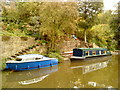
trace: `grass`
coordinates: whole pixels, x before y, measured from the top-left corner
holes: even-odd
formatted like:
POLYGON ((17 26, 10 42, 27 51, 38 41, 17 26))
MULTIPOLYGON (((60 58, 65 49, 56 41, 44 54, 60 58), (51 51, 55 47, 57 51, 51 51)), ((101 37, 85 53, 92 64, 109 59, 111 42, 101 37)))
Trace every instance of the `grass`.
POLYGON ((4 70, 6 67, 6 58, 3 58, 0 63, 0 70, 4 70))
POLYGON ((52 58, 57 58, 60 63, 64 58, 65 57, 62 57, 59 53, 55 52, 51 52, 48 54, 44 56, 46 56, 52 58))
POLYGON ((28 54, 39 54, 39 51, 30 51, 32 52, 25 53, 28 54))
POLYGON ((4 35, 9 36, 22 37, 31 37, 23 33, 18 31, 14 31, 14 33, 13 33, 6 31, 0 31, 0 36, 6 36, 4 35))

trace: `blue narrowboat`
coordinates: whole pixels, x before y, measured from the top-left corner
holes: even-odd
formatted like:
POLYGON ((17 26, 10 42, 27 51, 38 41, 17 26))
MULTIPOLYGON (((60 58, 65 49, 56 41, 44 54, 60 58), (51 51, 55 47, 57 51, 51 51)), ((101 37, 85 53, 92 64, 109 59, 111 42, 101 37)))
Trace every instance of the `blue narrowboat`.
POLYGON ((111 55, 111 52, 107 50, 109 49, 104 48, 75 48, 77 49, 73 49, 73 57, 72 55, 70 59, 84 59, 88 57, 102 56, 107 55, 111 55))
POLYGON ((14 60, 8 61, 6 63, 6 69, 15 70, 19 71, 24 70, 28 70, 41 68, 48 67, 56 65, 58 65, 58 59, 54 58, 49 58, 39 54, 25 54, 27 55, 16 56, 18 57, 14 60))

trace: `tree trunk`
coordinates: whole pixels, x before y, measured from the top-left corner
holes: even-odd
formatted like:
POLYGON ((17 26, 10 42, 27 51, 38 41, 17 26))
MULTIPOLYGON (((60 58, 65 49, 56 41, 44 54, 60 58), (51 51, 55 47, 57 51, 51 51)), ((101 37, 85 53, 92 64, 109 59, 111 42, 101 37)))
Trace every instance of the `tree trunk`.
POLYGON ((87 43, 86 34, 86 30, 84 30, 84 39, 85 43, 87 43))

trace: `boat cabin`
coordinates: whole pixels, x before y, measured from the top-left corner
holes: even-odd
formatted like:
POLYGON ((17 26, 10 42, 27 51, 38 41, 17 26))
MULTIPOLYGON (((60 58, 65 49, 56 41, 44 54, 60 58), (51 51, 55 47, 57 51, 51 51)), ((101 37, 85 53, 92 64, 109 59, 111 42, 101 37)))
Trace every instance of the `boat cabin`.
POLYGON ((58 59, 54 58, 45 57, 45 56, 37 54, 27 54, 25 55, 17 56, 16 60, 11 60, 6 62, 6 69, 15 70, 19 71, 24 70, 28 70, 41 68, 55 66, 53 65, 58 65, 58 59))
POLYGON ((110 54, 111 53, 107 50, 109 49, 103 48, 75 48, 77 49, 73 49, 73 56, 86 57, 93 56, 106 55, 110 54))
POLYGON ((16 61, 24 61, 37 60, 43 59, 44 56, 37 54, 29 54, 25 55, 17 56, 16 61))

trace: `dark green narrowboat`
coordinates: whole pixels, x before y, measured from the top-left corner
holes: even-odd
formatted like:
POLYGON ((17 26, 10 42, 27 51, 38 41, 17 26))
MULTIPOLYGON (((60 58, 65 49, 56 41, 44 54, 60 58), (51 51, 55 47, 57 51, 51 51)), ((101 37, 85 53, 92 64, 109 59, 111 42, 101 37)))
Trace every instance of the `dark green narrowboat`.
POLYGON ((110 50, 109 52, 107 48, 77 48, 73 49, 73 57, 72 55, 70 59, 84 59, 88 57, 102 56, 106 56, 104 55, 108 56, 106 55, 111 55, 111 54, 110 50))

